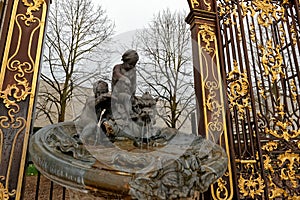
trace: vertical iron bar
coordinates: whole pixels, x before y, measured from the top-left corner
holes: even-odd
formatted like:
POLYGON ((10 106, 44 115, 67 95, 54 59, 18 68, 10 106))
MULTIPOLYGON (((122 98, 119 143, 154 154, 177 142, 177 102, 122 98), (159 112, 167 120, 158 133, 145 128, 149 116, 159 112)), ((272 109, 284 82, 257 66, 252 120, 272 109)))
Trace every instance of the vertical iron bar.
POLYGON ((40 172, 38 172, 37 179, 36 189, 35 196, 35 200, 38 200, 39 198, 39 194, 40 182, 41 176, 40 172))
POLYGON ((62 200, 65 200, 66 198, 66 188, 64 187, 61 189, 63 190, 62 193, 62 200))
MULTIPOLYGON (((244 57, 245 55, 245 62, 246 60, 245 66, 246 64, 246 70, 249 81, 249 82, 250 91, 249 89, 250 97, 253 101, 255 99, 254 94, 253 88, 253 84, 250 78, 251 76, 251 69, 248 61, 249 59, 247 49, 247 47, 245 35, 246 34, 244 28, 241 28, 242 41, 242 45, 244 50, 246 51, 244 57)), ((255 132, 258 133, 258 129, 256 125, 258 124, 255 103, 251 102, 251 107, 254 118, 255 128, 255 132)), ((237 6, 238 13, 240 24, 241 27, 244 27, 244 23, 242 17, 241 18, 242 14, 241 12, 242 10, 240 3, 238 3, 237 6)), ((257 143, 260 156, 261 156, 261 150, 260 152, 261 147, 260 144, 259 135, 257 134, 256 140, 257 143)), ((252 127, 250 124, 251 120, 248 114, 247 115, 248 120, 249 124, 249 130, 252 134, 253 132, 252 127)), ((263 178, 265 179, 264 174, 261 172, 263 178)), ((263 162, 261 160, 261 166, 263 166, 263 162)), ((253 150, 254 155, 255 157, 254 148, 253 150)), ((253 144, 253 141, 252 142, 253 144)))
MULTIPOLYGON (((256 94, 258 99, 258 103, 259 102, 265 101, 263 100, 262 99, 258 89, 259 88, 258 81, 257 72, 257 68, 255 67, 254 66, 256 66, 255 61, 256 63, 254 49, 255 48, 252 43, 251 40, 252 42, 251 35, 251 30, 249 21, 249 17, 247 14, 246 19, 247 26, 248 32, 248 36, 250 48, 251 55, 253 64, 253 74, 255 82, 256 90, 256 94)), ((262 105, 260 103, 258 104, 260 109, 261 111, 262 109, 262 105)), ((256 41, 256 47, 257 45, 257 39, 255 39, 256 41)), ((250 80, 252 79, 249 76, 250 80)))
MULTIPOLYGON (((230 144, 233 144, 233 148, 230 148, 230 154, 231 156, 227 159, 230 159, 233 166, 234 166, 232 170, 233 172, 233 178, 232 183, 233 181, 234 185, 238 185, 237 180, 237 173, 235 161, 235 144, 233 132, 232 125, 230 122, 232 118, 231 119, 231 114, 229 108, 228 102, 227 95, 224 94, 225 97, 224 102, 226 102, 224 106, 226 107, 225 112, 226 110, 226 123, 228 135, 228 138, 230 142, 230 144)), ((216 18, 216 19, 218 26, 216 26, 217 36, 217 40, 219 48, 219 53, 220 57, 219 62, 220 60, 221 75, 223 78, 223 84, 225 89, 224 90, 226 94, 228 86, 227 84, 226 77, 227 77, 226 73, 226 69, 224 48, 223 42, 221 34, 221 23, 219 17, 217 13, 216 18)), ((239 193, 238 188, 239 187, 234 187, 233 189, 235 194, 233 198, 237 200, 239 200, 240 199, 238 193, 239 193)), ((231 67, 230 63, 230 59, 227 59, 227 63, 228 67, 231 67)), ((223 28, 224 33, 224 37, 225 35, 227 36, 226 32, 226 28, 223 28)), ((228 47, 227 40, 225 40, 225 48, 228 47)), ((218 10, 217 7, 217 3, 215 9, 218 10)), ((228 49, 226 49, 227 55, 228 53, 228 49)), ((240 145, 239 141, 238 144, 240 145)))
MULTIPOLYGON (((278 42, 281 48, 281 51, 283 59, 283 65, 285 66, 283 69, 286 76, 286 77, 283 79, 281 79, 281 82, 284 89, 283 92, 286 95, 283 95, 284 101, 284 103, 286 111, 289 110, 289 106, 293 107, 292 108, 293 111, 295 108, 293 104, 289 105, 288 102, 288 98, 289 96, 287 94, 288 90, 291 95, 291 91, 292 93, 290 82, 289 83, 290 78, 288 77, 287 76, 289 76, 288 69, 288 63, 290 63, 290 68, 293 72, 293 67, 291 59, 289 52, 289 46, 291 43, 288 44, 288 41, 286 35, 284 35, 285 43, 286 47, 283 46, 280 41, 278 42), (288 55, 288 61, 287 59, 284 55, 288 55), (287 54, 284 53, 285 49, 287 52, 287 54), (288 89, 286 88, 287 86, 288 88, 288 89)), ((280 24, 284 29, 285 25, 284 23, 281 19, 280 24)), ((277 23, 277 31, 280 36, 280 31, 277 23)))
MULTIPOLYGON (((227 32, 228 32, 228 25, 224 25, 224 21, 222 25, 223 26, 224 38, 224 43, 223 48, 225 48, 226 52, 227 70, 224 64, 224 70, 222 70, 224 74, 223 77, 226 77, 226 70, 229 71, 233 70, 232 69, 231 58, 229 50, 230 48, 228 43, 230 42, 231 44, 231 40, 229 40, 227 32)), ((238 152, 238 155, 241 155, 241 138, 240 138, 238 122, 235 119, 234 121, 236 129, 236 130, 232 132, 233 140, 234 145, 236 139, 237 141, 237 148, 239 148, 235 151, 238 152), (235 139, 234 134, 237 138, 235 139)), ((228 110, 227 109, 229 119, 232 119, 233 121, 233 116, 232 116, 230 111, 228 110)), ((234 116, 238 115, 237 114, 236 108, 234 108, 234 116)), ((225 83, 227 89, 228 87, 226 82, 226 84, 225 83)), ((233 125, 232 123, 231 127, 233 125)), ((224 59, 225 61, 225 56, 224 59)), ((232 129, 233 131, 233 126, 232 129)))
POLYGON ((49 200, 52 200, 53 198, 53 187, 54 189, 53 185, 53 181, 51 181, 50 184, 50 191, 49 200))
MULTIPOLYGON (((238 12, 238 17, 239 21, 237 22, 237 21, 234 17, 234 25, 236 34, 235 35, 235 39, 237 44, 237 48, 239 60, 240 71, 243 72, 244 70, 244 62, 242 58, 245 60, 246 70, 247 68, 247 64, 249 67, 249 61, 248 63, 249 58, 248 56, 246 40, 245 36, 245 32, 244 28, 243 19, 241 16, 241 12, 238 12), (240 26, 242 47, 240 47, 239 43, 238 32, 237 23, 239 22, 240 26), (241 48, 245 51, 242 53, 242 52, 241 48), (244 58, 243 56, 243 53, 245 53, 244 54, 244 58)), ((247 114, 248 128, 247 130, 246 128, 246 124, 245 120, 241 120, 243 132, 245 135, 245 147, 247 147, 247 149, 244 149, 252 152, 250 154, 255 155, 253 144, 253 139, 249 134, 249 138, 247 132, 248 129, 250 133, 254 132, 253 131, 251 125, 252 120, 248 111, 246 111, 247 114), (248 146, 248 139, 250 140, 250 144, 248 146), (249 146, 252 149, 248 149, 249 146)), ((250 77, 252 76, 248 76, 248 79, 251 80, 250 77)), ((237 6, 237 9, 239 9, 239 6, 237 6)), ((249 89, 252 88, 251 85, 249 89)))
MULTIPOLYGON (((299 81, 300 79, 299 63, 297 61, 297 55, 295 51, 296 51, 294 47, 293 49, 292 43, 293 43, 292 39, 292 35, 290 27, 292 25, 287 24, 288 28, 286 29, 288 29, 289 37, 291 45, 291 49, 292 51, 293 57, 295 60, 295 67, 297 72, 298 78, 299 81)), ((294 20, 294 17, 292 13, 291 14, 292 24, 294 24, 294 28, 296 32, 296 30, 297 26, 294 20)), ((297 35, 297 43, 299 51, 300 53, 300 48, 299 33, 297 35)), ((286 18, 288 18, 288 16, 286 12, 285 15, 286 13, 286 18)), ((289 9, 292 11, 292 8, 289 9)))

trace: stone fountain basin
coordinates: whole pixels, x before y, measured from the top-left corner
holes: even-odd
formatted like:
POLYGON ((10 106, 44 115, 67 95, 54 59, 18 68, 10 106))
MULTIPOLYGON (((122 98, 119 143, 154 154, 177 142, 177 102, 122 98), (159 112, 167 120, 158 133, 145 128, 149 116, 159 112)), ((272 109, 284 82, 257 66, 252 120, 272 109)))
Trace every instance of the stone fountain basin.
POLYGON ((110 198, 149 199, 172 199, 187 198, 193 196, 195 192, 203 192, 207 190, 209 186, 224 174, 227 168, 227 156, 223 149, 219 146, 201 137, 188 134, 178 133, 166 146, 150 147, 142 149, 134 147, 128 140, 120 141, 110 144, 85 145, 79 142, 74 142, 74 137, 79 131, 74 122, 64 122, 42 128, 35 134, 31 138, 29 149, 33 162, 38 170, 45 176, 51 180, 65 187, 98 197, 110 198))

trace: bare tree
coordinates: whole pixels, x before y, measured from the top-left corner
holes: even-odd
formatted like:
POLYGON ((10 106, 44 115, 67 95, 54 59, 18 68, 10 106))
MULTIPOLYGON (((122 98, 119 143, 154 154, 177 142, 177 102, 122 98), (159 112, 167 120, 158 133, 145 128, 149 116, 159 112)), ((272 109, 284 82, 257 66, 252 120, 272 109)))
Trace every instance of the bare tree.
POLYGON ((171 13, 169 9, 160 12, 156 15, 154 17, 148 28, 138 33, 137 38, 138 43, 136 46, 140 48, 139 51, 143 58, 139 64, 140 66, 140 74, 150 91, 160 99, 163 105, 165 112, 159 112, 159 115, 164 121, 168 127, 176 128, 180 128, 193 111, 195 106, 194 101, 194 94, 191 61, 191 55, 190 33, 184 19, 186 14, 179 12, 171 13))
POLYGON ((99 6, 94 5, 91 0, 54 0, 50 10, 48 24, 48 30, 45 43, 44 64, 43 70, 41 77, 46 84, 45 88, 40 90, 39 102, 37 103, 38 112, 45 114, 51 123, 65 121, 66 109, 71 98, 75 98, 73 92, 75 88, 90 80, 98 76, 102 72, 98 70, 107 62, 107 55, 102 55, 101 52, 104 52, 104 46, 110 39, 114 29, 114 24, 108 18, 104 10, 99 6), (56 116, 52 115, 56 112, 56 116))

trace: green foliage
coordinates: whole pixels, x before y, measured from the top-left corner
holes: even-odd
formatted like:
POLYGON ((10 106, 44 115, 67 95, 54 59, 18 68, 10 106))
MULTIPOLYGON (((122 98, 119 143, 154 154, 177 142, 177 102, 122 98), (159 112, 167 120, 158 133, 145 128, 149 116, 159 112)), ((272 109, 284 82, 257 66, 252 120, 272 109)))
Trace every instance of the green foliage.
POLYGON ((34 164, 29 164, 26 170, 26 176, 37 176, 38 175, 38 171, 35 167, 34 164))

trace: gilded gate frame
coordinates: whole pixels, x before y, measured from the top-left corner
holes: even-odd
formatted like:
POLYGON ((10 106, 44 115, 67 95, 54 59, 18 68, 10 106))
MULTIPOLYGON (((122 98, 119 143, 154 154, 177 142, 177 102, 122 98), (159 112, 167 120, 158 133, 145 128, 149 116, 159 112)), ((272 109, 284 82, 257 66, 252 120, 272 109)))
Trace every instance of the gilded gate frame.
POLYGON ((222 146, 223 146, 228 156, 228 168, 224 176, 218 180, 215 185, 211 186, 211 190, 206 193, 203 198, 206 199, 210 198, 215 199, 234 199, 234 185, 236 185, 233 170, 235 167, 230 145, 231 144, 230 131, 227 127, 226 118, 226 91, 223 83, 221 67, 219 62, 221 54, 220 54, 218 34, 218 23, 216 1, 212 0, 190 0, 188 1, 191 11, 186 20, 187 23, 191 25, 191 32, 193 53, 194 73, 194 81, 196 96, 198 104, 198 132, 205 137, 222 146))
POLYGON ((207 80, 211 80, 205 73, 210 70, 211 75, 217 71, 211 70, 214 66, 209 62, 215 62, 224 86, 224 106, 227 110, 222 122, 226 123, 227 129, 223 129, 225 136, 227 131, 227 141, 230 149, 223 143, 225 149, 230 157, 229 170, 232 169, 233 189, 228 182, 220 179, 211 190, 203 199, 299 199, 300 168, 300 87, 300 21, 299 0, 285 0, 278 1, 262 0, 240 0, 236 1, 224 0, 213 1, 205 0, 188 0, 191 11, 186 21, 191 25, 191 31, 193 42, 193 49, 195 76, 195 89, 198 100, 199 126, 199 133, 211 139, 208 125, 214 117, 213 111, 220 106, 221 91, 212 92, 211 88, 206 85, 207 80), (225 191, 233 192, 233 196, 224 195, 220 196, 215 195, 225 191), (214 57, 213 51, 219 51, 219 59, 214 57), (203 49, 210 55, 202 54, 203 49), (218 44, 212 49, 213 43, 218 44))
MULTIPOLYGON (((217 13, 218 8, 215 0, 188 0, 191 11, 186 21, 191 25, 191 31, 193 42, 196 95, 198 99, 199 127, 199 132, 224 146, 229 157, 228 170, 224 177, 217 182, 205 196, 214 199, 238 199, 242 196, 252 198, 258 197, 258 195, 242 189, 246 182, 254 184, 260 182, 252 177, 241 179, 235 170, 238 165, 257 165, 271 171, 269 153, 274 151, 276 147, 275 141, 282 140, 289 141, 293 139, 300 149, 298 130, 294 130, 297 135, 289 135, 283 134, 290 131, 284 121, 275 121, 281 131, 281 135, 273 129, 267 127, 263 130, 272 137, 277 138, 268 142, 261 146, 262 151, 251 159, 235 158, 236 154, 233 149, 234 141, 233 134, 228 127, 230 119, 230 112, 226 112, 232 106, 242 108, 238 112, 240 118, 250 108, 235 102, 236 98, 225 93, 224 85, 228 86, 232 83, 246 84, 252 74, 242 72, 238 61, 233 62, 231 71, 220 70, 225 65, 221 47, 222 43, 220 33, 219 18, 222 13, 228 11, 226 6, 217 13), (227 101, 234 102, 226 108, 227 101), (216 135, 221 136, 217 140, 216 135), (234 79, 239 76, 239 80, 234 79)), ((0 198, 5 199, 21 199, 21 194, 28 141, 31 128, 32 117, 40 67, 40 61, 45 30, 46 19, 49 2, 48 0, 13 0, 8 3, 7 9, 7 30, 2 33, 0 43, 4 45, 5 49, 0 50, 2 58, 0 76, 0 164, 0 198), (9 150, 9 146, 14 147, 9 150)), ((265 46, 260 47, 261 54, 265 56, 261 62, 268 69, 272 56, 276 58, 276 53, 280 52, 280 48, 267 42, 265 46)), ((287 149, 278 160, 289 161, 288 167, 295 166, 299 158, 287 149)), ((299 36, 297 27, 290 27, 289 37, 293 38, 292 43, 299 48, 299 36)), ((270 0, 263 0, 261 4, 256 1, 256 12, 262 12, 270 4, 270 0)), ((291 98, 298 98, 298 91, 297 84, 290 83, 291 89, 291 98)), ((290 3, 299 8, 299 0, 292 1, 282 0, 283 7, 290 3)), ((284 106, 280 103, 275 110, 284 117, 284 106)), ((262 16, 262 25, 268 25, 271 18, 266 18, 270 13, 262 16)), ((264 172, 255 172, 258 178, 260 173, 265 183, 270 177, 264 177, 264 172)), ((265 95, 262 85, 258 84, 260 95, 265 95)), ((267 192, 265 199, 274 199, 267 192)), ((292 178, 284 173, 282 179, 292 178)), ((272 67, 269 74, 273 79, 272 67)), ((225 22, 229 24, 235 22, 231 20, 225 22)), ((299 22, 299 9, 296 15, 299 22)), ((299 180, 292 179, 292 184, 299 180)), ((240 13, 231 13, 236 16, 240 13)), ((224 0, 228 4, 230 0, 224 0)), ((249 12, 253 11, 249 6, 249 12)), ((283 190, 275 190, 279 193, 283 190)), ((241 31, 240 35, 246 34, 241 31)))
POLYGON ((42 49, 49 1, 45 0, 37 0, 33 1, 23 0, 14 0, 12 1, 7 1, 6 8, 6 15, 2 28, 1 43, 5 47, 0 51, 2 56, 1 62, 0 81, 0 174, 0 194, 1 200, 16 199, 21 199, 22 193, 23 178, 26 161, 27 148, 30 134, 36 94, 40 69, 42 49))

